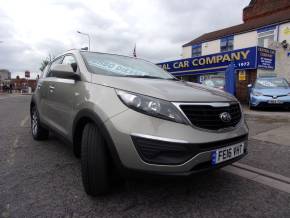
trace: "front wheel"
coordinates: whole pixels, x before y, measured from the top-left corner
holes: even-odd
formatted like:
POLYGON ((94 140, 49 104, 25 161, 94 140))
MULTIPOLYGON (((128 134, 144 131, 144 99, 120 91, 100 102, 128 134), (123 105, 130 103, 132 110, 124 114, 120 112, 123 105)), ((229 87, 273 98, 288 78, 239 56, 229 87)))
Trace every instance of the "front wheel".
POLYGON ((41 126, 38 112, 35 106, 33 106, 33 108, 31 110, 31 129, 32 135, 35 140, 43 140, 48 138, 49 134, 49 130, 41 126))
POLYGON ((107 193, 109 189, 110 180, 109 177, 109 172, 108 153, 105 145, 105 141, 98 128, 95 124, 88 123, 83 130, 81 148, 81 159, 82 177, 83 183, 85 190, 88 195, 95 196, 107 193))

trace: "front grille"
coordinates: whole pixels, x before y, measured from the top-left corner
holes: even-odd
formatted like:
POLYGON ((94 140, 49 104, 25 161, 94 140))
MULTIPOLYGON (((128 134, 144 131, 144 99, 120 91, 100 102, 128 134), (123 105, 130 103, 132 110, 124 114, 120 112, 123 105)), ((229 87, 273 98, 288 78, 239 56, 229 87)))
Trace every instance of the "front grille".
POLYGON ((288 95, 279 95, 275 96, 271 95, 264 95, 262 96, 270 97, 274 99, 281 97, 284 97, 288 95))
POLYGON ((193 125, 200 128, 211 130, 216 130, 234 127, 238 124, 241 119, 241 112, 240 107, 238 103, 233 103, 228 106, 217 107, 209 104, 210 105, 186 104, 181 104, 180 107, 181 109, 193 125), (230 114, 231 118, 231 120, 227 122, 224 122, 220 117, 220 115, 225 112, 226 112, 230 114))

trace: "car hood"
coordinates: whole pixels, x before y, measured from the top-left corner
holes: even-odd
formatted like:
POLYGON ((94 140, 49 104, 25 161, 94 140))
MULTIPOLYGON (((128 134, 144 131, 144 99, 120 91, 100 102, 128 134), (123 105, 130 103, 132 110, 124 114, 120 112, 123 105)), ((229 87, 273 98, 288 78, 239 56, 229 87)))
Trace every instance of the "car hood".
POLYGON ((272 89, 255 89, 255 91, 262 93, 264 95, 276 96, 281 95, 288 95, 290 93, 290 89, 288 88, 289 89, 284 88, 280 88, 274 89, 274 88, 272 89))
POLYGON ((170 101, 181 102, 208 102, 231 101, 236 101, 235 97, 232 96, 222 91, 215 89, 211 88, 207 88, 199 84, 189 82, 170 80, 158 79, 140 78, 120 77, 97 75, 92 75, 92 82, 98 84, 123 90, 141 94, 170 101))

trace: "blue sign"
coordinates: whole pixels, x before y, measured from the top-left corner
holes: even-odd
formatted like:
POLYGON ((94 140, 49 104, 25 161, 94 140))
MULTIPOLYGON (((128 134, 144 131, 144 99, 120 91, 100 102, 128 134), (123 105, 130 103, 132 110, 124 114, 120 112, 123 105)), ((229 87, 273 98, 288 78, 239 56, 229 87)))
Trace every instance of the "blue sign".
POLYGON ((157 65, 174 75, 184 75, 201 74, 211 72, 225 71, 229 64, 233 61, 235 69, 254 69, 257 65, 256 61, 257 53, 257 47, 252 47, 248 48, 242 49, 232 51, 203 56, 167 62, 159 63, 157 65))
POLYGON ((257 68, 270 70, 274 70, 275 68, 275 50, 265 48, 261 47, 257 47, 257 68))
POLYGON ((288 55, 289 58, 290 56, 290 52, 289 51, 287 55, 288 55))
POLYGON ((235 94, 236 79, 235 68, 233 62, 228 66, 228 67, 225 72, 225 85, 224 90, 233 95, 235 94))

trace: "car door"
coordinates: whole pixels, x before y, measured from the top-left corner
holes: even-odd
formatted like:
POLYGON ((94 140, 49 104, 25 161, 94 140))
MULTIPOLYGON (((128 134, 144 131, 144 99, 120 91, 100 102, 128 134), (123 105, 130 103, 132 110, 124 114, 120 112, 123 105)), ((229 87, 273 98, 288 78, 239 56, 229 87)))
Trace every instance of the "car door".
POLYGON ((42 75, 37 84, 38 100, 37 99, 38 104, 37 106, 41 121, 42 122, 46 124, 49 124, 49 88, 52 75, 50 72, 51 67, 62 62, 62 57, 59 58, 55 59, 54 61, 48 64, 44 70, 42 75))
POLYGON ((37 103, 37 107, 41 122, 46 122, 47 120, 46 114, 45 111, 46 107, 45 106, 47 99, 48 87, 48 83, 47 74, 50 67, 50 62, 45 68, 41 76, 37 82, 37 88, 36 92, 37 94, 35 95, 37 99, 36 101, 37 103))
MULTIPOLYGON (((75 84, 78 82, 73 79, 67 79, 55 77, 52 77, 50 81, 49 88, 49 97, 50 101, 49 114, 51 122, 53 126, 58 132, 64 136, 68 136, 72 123, 72 119, 73 105, 75 97, 74 95, 76 87, 75 84)), ((80 73, 79 72, 77 64, 75 57, 71 54, 69 54, 64 56, 61 64, 67 64, 71 65, 76 73, 80 73)))

